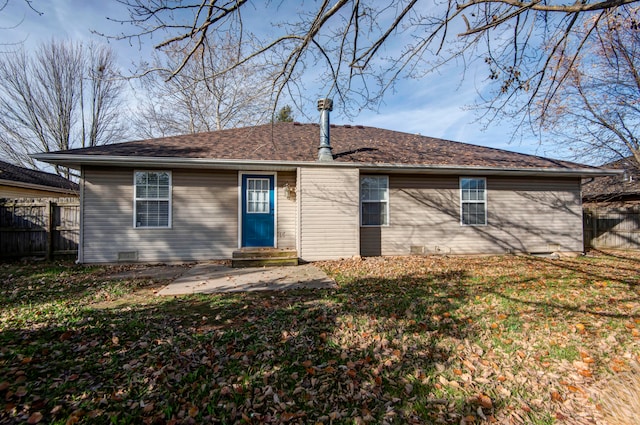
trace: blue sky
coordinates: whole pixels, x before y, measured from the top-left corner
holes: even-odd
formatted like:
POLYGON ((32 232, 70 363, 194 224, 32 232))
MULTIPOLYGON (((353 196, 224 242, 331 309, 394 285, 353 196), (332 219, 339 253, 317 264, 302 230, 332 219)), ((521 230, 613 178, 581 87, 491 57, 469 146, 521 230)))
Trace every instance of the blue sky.
MULTIPOLYGON (((534 137, 515 143, 509 143, 511 128, 507 122, 493 123, 485 130, 482 123, 477 122, 477 114, 467 109, 477 98, 477 87, 482 87, 486 73, 485 68, 467 69, 463 80, 463 69, 451 66, 447 69, 419 80, 407 79, 398 81, 394 90, 389 92, 377 112, 365 110, 356 117, 348 120, 334 112, 331 117, 332 124, 360 124, 425 135, 543 156, 558 157, 553 150, 547 151, 534 137)), ((42 17, 30 10, 22 0, 11 0, 6 8, 0 12, 0 36, 5 43, 24 42, 28 49, 52 38, 64 38, 81 41, 95 40, 101 42, 107 42, 104 38, 94 34, 90 30, 112 34, 127 31, 124 27, 107 19, 107 16, 126 18, 127 12, 116 0, 52 0, 45 2, 34 2, 42 17)), ((127 41, 109 41, 118 55, 123 70, 132 70, 132 64, 152 53, 152 43, 131 46, 127 41)), ((305 106, 307 116, 315 116, 315 102, 305 106)), ((12 48, 5 45, 0 50, 12 48)))

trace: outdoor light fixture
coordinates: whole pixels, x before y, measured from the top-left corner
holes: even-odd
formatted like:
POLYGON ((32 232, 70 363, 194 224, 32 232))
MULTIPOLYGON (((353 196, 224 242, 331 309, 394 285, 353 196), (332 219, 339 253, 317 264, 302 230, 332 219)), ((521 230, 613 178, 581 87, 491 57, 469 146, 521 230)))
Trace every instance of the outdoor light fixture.
POLYGON ((284 186, 284 190, 285 196, 287 200, 290 200, 295 198, 296 190, 296 188, 289 185, 289 183, 286 183, 284 186))

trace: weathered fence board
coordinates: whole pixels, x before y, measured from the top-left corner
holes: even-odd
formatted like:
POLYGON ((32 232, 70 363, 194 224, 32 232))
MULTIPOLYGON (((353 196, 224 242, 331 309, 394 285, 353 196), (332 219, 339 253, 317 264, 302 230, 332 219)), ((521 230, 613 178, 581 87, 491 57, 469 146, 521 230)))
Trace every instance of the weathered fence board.
POLYGON ((585 208, 584 213, 584 232, 585 248, 610 249, 636 249, 640 248, 640 206, 631 206, 629 207, 597 207, 585 208))
POLYGON ((77 253, 79 238, 79 221, 80 215, 79 200, 75 198, 43 198, 39 199, 0 199, 0 257, 5 258, 12 258, 28 256, 44 256, 50 259, 57 255, 68 255, 77 253))

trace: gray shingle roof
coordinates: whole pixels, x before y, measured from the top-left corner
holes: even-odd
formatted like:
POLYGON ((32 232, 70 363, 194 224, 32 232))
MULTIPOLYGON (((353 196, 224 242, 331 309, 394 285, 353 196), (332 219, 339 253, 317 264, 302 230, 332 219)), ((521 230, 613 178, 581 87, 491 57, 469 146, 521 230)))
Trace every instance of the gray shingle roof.
POLYGON ((78 191, 78 185, 75 183, 58 175, 41 171, 24 168, 2 161, 0 161, 0 180, 4 180, 13 182, 30 184, 74 191, 78 191))
MULTIPOLYGON (((319 124, 277 123, 235 129, 135 141, 59 152, 54 154, 102 156, 193 158, 225 160, 275 161, 292 162, 316 161, 319 138, 319 124)), ((352 125, 331 126, 330 131, 331 144, 335 161, 343 163, 394 164, 422 166, 468 166, 501 168, 572 169, 596 168, 574 163, 480 146, 372 127, 352 125)))
POLYGON ((626 171, 625 175, 596 177, 584 183, 583 184, 583 199, 586 201, 610 201, 627 199, 640 197, 640 168, 634 158, 628 157, 603 165, 604 168, 617 169, 622 169, 626 171))

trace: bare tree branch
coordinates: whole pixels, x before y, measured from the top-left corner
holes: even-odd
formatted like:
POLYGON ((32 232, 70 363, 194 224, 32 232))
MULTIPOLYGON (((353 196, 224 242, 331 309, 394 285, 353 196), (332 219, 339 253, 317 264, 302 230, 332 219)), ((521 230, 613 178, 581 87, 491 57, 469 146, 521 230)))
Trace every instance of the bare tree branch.
POLYGON ((638 78, 640 62, 640 34, 637 27, 640 10, 625 5, 614 12, 603 12, 583 26, 584 37, 581 43, 573 48, 590 53, 579 58, 573 55, 573 60, 569 60, 569 55, 555 56, 556 66, 565 76, 565 84, 559 88, 555 97, 538 112, 538 118, 547 131, 562 137, 561 141, 579 157, 601 163, 614 159, 619 155, 626 157, 631 155, 640 161, 640 109, 637 102, 640 97, 640 82, 638 78))
MULTIPOLYGON (((552 103, 568 77, 567 68, 554 68, 560 61, 577 64, 584 54, 583 49, 591 34, 583 30, 591 24, 591 33, 600 28, 601 22, 593 17, 621 9, 640 0, 615 0, 567 2, 560 0, 472 0, 460 2, 453 0, 391 0, 384 2, 369 0, 324 0, 312 5, 304 4, 304 11, 288 22, 272 22, 273 30, 226 67, 208 70, 207 78, 215 78, 255 61, 268 61, 279 68, 273 76, 273 99, 276 103, 291 84, 300 84, 295 78, 310 68, 323 83, 317 90, 324 94, 337 93, 343 100, 343 111, 377 106, 394 82, 403 77, 417 78, 457 60, 465 64, 481 61, 485 63, 489 86, 480 93, 485 101, 479 104, 488 119, 517 116, 521 123, 536 123, 537 105, 552 103)), ((181 59, 168 73, 169 80, 184 71, 189 61, 196 60, 207 38, 232 31, 239 38, 251 34, 241 23, 242 13, 262 13, 266 16, 278 16, 277 4, 268 1, 264 6, 241 0, 210 1, 194 0, 118 0, 129 10, 129 19, 120 21, 137 26, 138 31, 113 37, 132 40, 163 34, 156 48, 183 52, 181 59)), ((152 67, 142 73, 157 72, 160 68, 152 67)))
MULTIPOLYGON (((23 49, 16 52, 4 54, 0 59, 0 153, 19 165, 38 168, 27 154, 77 148, 80 141, 87 140, 90 145, 109 143, 122 138, 124 130, 119 120, 119 102, 121 94, 121 81, 117 78, 114 53, 104 47, 91 46, 87 49, 80 44, 52 41, 40 46, 36 52, 29 54, 23 49), (83 89, 87 82, 91 89, 83 89)), ((58 169, 60 173, 68 176, 68 169, 58 169)))
POLYGON ((185 65, 181 73, 169 78, 171 71, 183 58, 183 51, 167 51, 155 59, 155 67, 166 70, 155 74, 149 74, 140 80, 143 98, 134 118, 139 137, 155 137, 209 131, 268 122, 270 118, 270 67, 266 64, 254 63, 250 65, 237 67, 231 72, 219 73, 215 71, 237 61, 239 53, 236 48, 237 40, 229 35, 221 39, 204 39, 201 47, 185 65))

